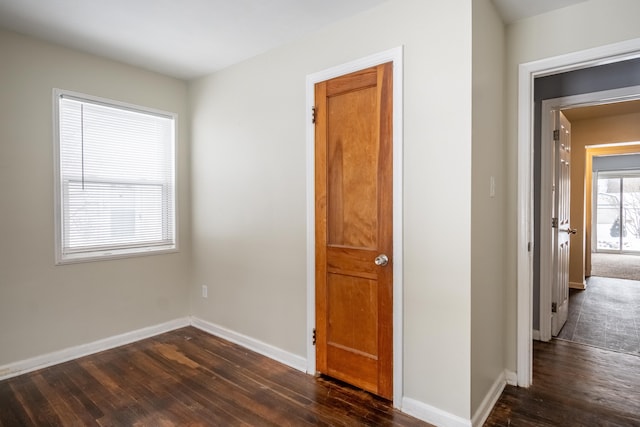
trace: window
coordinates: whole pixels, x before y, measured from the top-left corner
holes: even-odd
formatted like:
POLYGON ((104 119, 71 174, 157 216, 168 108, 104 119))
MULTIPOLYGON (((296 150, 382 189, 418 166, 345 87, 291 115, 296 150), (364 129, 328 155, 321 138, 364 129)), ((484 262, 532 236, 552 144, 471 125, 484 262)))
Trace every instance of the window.
POLYGON ((175 114, 163 112, 56 89, 54 90, 56 174, 56 263, 64 263, 176 250, 175 216, 175 114))
POLYGON ((631 169, 622 171, 596 171, 594 178, 595 219, 593 223, 593 237, 595 252, 628 253, 640 253, 640 170, 631 169))

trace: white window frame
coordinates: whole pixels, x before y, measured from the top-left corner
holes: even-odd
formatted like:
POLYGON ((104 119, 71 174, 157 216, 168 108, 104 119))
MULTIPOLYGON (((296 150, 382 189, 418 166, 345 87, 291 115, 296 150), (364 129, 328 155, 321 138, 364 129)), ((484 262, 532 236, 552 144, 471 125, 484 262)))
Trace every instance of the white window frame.
MULTIPOLYGON (((55 261, 56 265, 140 256, 178 252, 178 218, 176 173, 177 159, 178 114, 174 113, 71 91, 54 88, 53 93, 54 160, 55 222, 55 261), (60 101, 62 97, 74 98, 80 101, 157 116, 173 119, 172 162, 172 199, 169 204, 173 209, 172 215, 163 218, 163 223, 170 220, 169 225, 173 231, 173 238, 171 242, 166 244, 136 245, 116 245, 106 248, 102 247, 91 250, 65 253, 63 248, 64 240, 64 224, 63 199, 64 193, 63 178, 61 174, 61 156, 60 101)), ((125 180, 123 184, 130 183, 125 180)))
POLYGON ((624 178, 636 178, 640 177, 640 170, 636 169, 616 169, 614 170, 597 170, 593 172, 592 197, 592 252, 599 253, 626 254, 639 254, 638 250, 625 250, 623 247, 623 229, 626 225, 624 194, 624 178), (618 209, 618 216, 620 224, 619 249, 598 249, 598 234, 597 230, 598 218, 598 181, 599 177, 620 180, 620 185, 618 209))

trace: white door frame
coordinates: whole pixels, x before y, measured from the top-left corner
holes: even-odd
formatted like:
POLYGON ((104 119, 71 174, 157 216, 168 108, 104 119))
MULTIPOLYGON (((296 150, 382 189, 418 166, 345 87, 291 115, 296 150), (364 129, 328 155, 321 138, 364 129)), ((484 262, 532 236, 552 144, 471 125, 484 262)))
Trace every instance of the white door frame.
POLYGON ((403 46, 392 49, 308 75, 306 79, 306 106, 308 114, 306 133, 307 163, 306 167, 307 205, 307 340, 307 373, 316 374, 316 353, 312 338, 315 321, 315 169, 314 165, 315 151, 315 133, 311 118, 315 95, 314 87, 316 83, 371 67, 393 61, 393 405, 400 409, 403 395, 403 219, 403 106, 403 46))
POLYGON ((532 293, 533 253, 529 244, 534 243, 533 216, 533 174, 534 78, 640 57, 640 38, 618 43, 521 64, 518 71, 518 121, 517 134, 518 146, 517 163, 518 167, 517 202, 517 335, 516 343, 517 347, 517 385, 528 388, 532 380, 532 293))

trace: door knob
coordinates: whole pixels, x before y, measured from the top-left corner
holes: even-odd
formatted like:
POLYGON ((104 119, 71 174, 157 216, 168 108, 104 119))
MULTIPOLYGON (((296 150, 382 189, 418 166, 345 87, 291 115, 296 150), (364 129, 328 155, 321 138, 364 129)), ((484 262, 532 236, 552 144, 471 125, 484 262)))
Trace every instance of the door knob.
POLYGON ((375 259, 375 264, 379 266, 385 266, 387 265, 389 260, 387 256, 384 254, 379 254, 375 259))
POLYGON ((569 229, 571 228, 564 230, 565 232, 569 234, 574 235, 577 233, 577 229, 569 229))

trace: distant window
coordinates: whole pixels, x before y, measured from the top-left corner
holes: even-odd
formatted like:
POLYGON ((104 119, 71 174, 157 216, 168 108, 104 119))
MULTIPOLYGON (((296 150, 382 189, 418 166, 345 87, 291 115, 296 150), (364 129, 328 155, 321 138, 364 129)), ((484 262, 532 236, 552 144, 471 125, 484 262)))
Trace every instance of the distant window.
POLYGON ((85 95, 56 89, 54 93, 56 161, 56 262, 63 263, 176 250, 175 216, 175 114, 158 111, 85 95))

